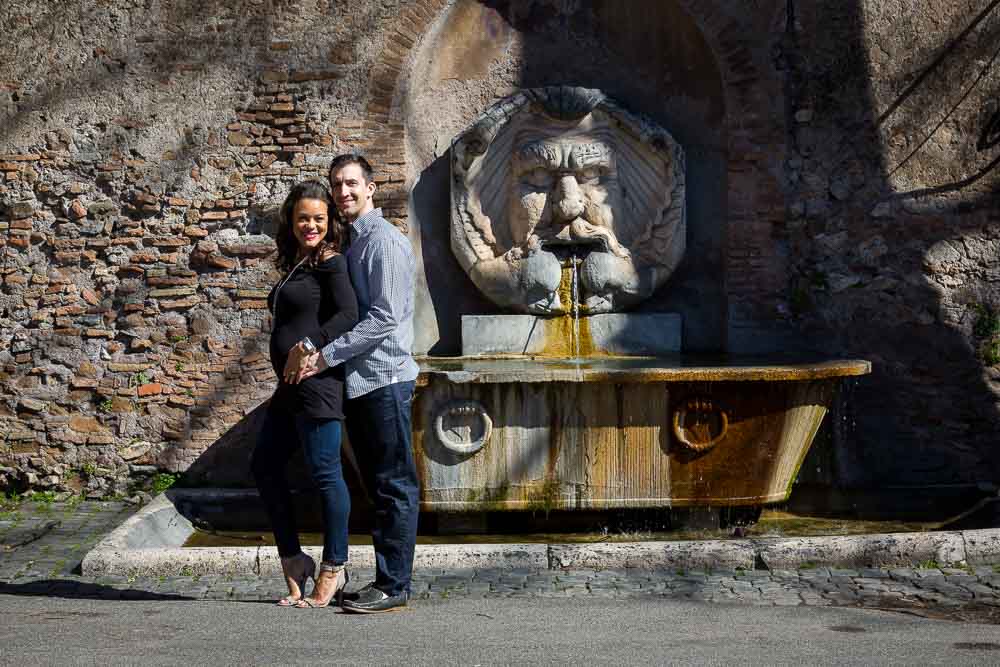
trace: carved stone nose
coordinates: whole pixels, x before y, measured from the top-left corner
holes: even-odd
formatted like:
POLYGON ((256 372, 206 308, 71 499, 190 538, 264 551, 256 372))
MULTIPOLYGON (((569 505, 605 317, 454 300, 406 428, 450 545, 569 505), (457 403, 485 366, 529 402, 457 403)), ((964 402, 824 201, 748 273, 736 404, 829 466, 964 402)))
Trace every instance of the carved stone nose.
POLYGON ((583 196, 576 178, 572 175, 564 175, 558 181, 555 192, 555 203, 554 210, 559 221, 571 221, 581 216, 584 209, 584 203, 583 196))

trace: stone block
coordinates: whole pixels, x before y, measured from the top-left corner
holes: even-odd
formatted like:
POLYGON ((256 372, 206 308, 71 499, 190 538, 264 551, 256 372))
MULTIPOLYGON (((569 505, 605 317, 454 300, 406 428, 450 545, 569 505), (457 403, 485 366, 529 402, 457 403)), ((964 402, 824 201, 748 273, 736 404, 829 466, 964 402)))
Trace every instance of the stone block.
POLYGON ((18 404, 18 408, 26 411, 36 413, 43 411, 46 405, 44 401, 24 397, 19 400, 18 404))
POLYGON ((138 386, 137 393, 140 397, 156 395, 162 393, 163 389, 162 385, 158 383, 149 383, 138 386))
POLYGON ((75 220, 79 220, 87 215, 87 210, 79 200, 74 200, 70 206, 69 213, 70 217, 75 220))
POLYGON ((70 418, 69 425, 70 429, 82 433, 97 433, 106 432, 106 429, 93 418, 80 415, 75 415, 70 418))
POLYGON ((604 544, 572 544, 550 545, 548 566, 552 569, 570 569, 590 568, 599 569, 622 568, 661 569, 680 568, 684 569, 737 568, 749 570, 754 568, 754 546, 747 541, 696 541, 604 544))
POLYGON ((569 317, 548 318, 531 315, 474 315, 462 317, 462 354, 468 356, 498 354, 539 354, 554 353, 561 356, 574 356, 574 350, 628 356, 652 356, 677 353, 681 348, 681 316, 673 313, 608 313, 581 318, 579 329, 579 345, 573 343, 575 325, 569 317))
POLYGON ((962 535, 965 545, 967 562, 971 564, 993 564, 1000 563, 1000 529, 975 530, 963 531, 962 535))
POLYGON ((849 567, 903 567, 930 560, 943 564, 963 564, 966 560, 966 547, 961 534, 954 532, 934 532, 930 533, 907 533, 804 538, 768 539, 759 541, 759 556, 770 569, 784 569, 795 570, 804 563, 825 563, 849 567))
POLYGON ((30 217, 34 211, 34 204, 30 201, 21 201, 11 204, 7 211, 10 218, 16 220, 30 217))

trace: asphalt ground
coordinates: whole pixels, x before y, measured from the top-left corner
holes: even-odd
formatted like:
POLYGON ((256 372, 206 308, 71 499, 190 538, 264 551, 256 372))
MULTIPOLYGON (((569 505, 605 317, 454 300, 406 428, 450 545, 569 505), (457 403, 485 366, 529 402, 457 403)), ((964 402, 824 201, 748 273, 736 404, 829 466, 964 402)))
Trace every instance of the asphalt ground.
POLYGON ((21 665, 130 664, 155 665, 339 664, 450 665, 565 664, 764 664, 769 665, 994 664, 1000 652, 1000 626, 955 623, 871 610, 836 608, 753 607, 741 604, 705 604, 653 596, 635 598, 513 599, 462 598, 422 600, 402 612, 372 616, 345 614, 329 609, 303 610, 279 608, 271 604, 209 600, 192 601, 61 599, 0 595, 4 621, 0 626, 0 663, 21 665))
MULTIPOLYGON (((516 604, 565 599, 597 607, 621 603, 663 602, 744 607, 842 607, 887 611, 908 616, 971 623, 997 624, 1000 620, 1000 567, 942 568, 933 563, 914 563, 910 568, 848 570, 808 566, 794 571, 712 569, 705 571, 609 569, 499 569, 421 570, 414 574, 411 610, 426 604, 435 608, 474 601, 509 600, 516 604)), ((0 505, 0 598, 7 603, 28 598, 78 600, 267 602, 278 598, 285 592, 280 578, 255 576, 198 575, 181 571, 171 576, 148 577, 80 576, 80 562, 90 548, 137 509, 127 503, 90 501, 70 502, 7 501, 0 505)), ((371 570, 352 570, 352 589, 374 578, 371 570)))

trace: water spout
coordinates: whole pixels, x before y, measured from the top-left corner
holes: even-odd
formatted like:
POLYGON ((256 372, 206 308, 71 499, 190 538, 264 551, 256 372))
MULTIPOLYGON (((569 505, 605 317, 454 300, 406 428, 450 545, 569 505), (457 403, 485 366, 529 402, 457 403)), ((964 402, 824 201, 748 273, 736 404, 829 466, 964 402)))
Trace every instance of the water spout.
POLYGON ((578 261, 575 252, 571 257, 571 266, 572 314, 573 322, 572 335, 573 339, 572 344, 572 354, 574 359, 579 360, 581 355, 580 346, 580 319, 579 296, 578 261))

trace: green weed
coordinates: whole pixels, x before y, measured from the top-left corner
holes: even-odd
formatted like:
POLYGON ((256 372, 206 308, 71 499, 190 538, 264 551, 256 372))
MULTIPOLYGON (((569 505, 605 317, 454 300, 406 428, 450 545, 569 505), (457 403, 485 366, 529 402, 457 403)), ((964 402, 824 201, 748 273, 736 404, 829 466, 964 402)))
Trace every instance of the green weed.
POLYGON ((168 473, 158 473, 153 477, 152 484, 152 495, 157 495, 172 487, 177 481, 178 477, 176 475, 168 473))
POLYGON ((983 350, 982 353, 984 362, 988 365, 991 366, 997 365, 1000 361, 1000 341, 991 341, 983 346, 983 350))
POLYGON ((973 336, 979 343, 980 354, 984 363, 989 366, 1000 364, 1000 316, 991 305, 981 304, 972 304, 971 307, 976 317, 972 330, 973 336))
POLYGON ((976 320, 973 326, 973 334, 978 338, 986 338, 991 337, 1000 333, 1000 318, 991 306, 982 304, 973 304, 972 308, 976 315, 976 320))
POLYGON ((56 493, 52 491, 34 491, 25 495, 24 499, 35 503, 48 506, 54 503, 56 499, 56 493))

